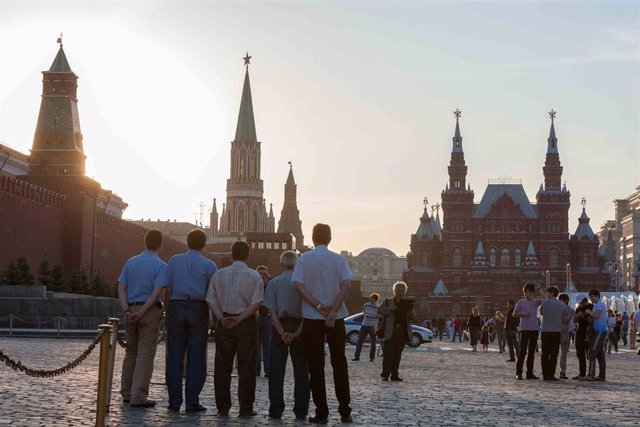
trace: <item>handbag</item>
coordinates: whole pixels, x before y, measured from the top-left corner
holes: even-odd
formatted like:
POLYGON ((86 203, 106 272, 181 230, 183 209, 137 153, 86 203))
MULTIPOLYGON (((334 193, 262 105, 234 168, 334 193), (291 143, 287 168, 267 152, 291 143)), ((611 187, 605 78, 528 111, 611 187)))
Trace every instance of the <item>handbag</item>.
MULTIPOLYGON (((385 320, 386 316, 382 315, 380 315, 377 322, 376 326, 376 330, 375 332, 377 337, 383 339, 385 334, 385 320)), ((385 299, 385 306, 388 307, 388 299, 385 299)))

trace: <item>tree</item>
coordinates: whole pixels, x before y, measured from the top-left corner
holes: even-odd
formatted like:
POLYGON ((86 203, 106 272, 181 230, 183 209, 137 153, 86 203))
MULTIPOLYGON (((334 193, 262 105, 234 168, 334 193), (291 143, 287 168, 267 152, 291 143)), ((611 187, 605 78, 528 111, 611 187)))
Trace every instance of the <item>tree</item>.
POLYGON ((51 273, 52 281, 51 286, 51 290, 55 292, 68 292, 67 286, 65 282, 63 271, 60 265, 55 265, 51 273))
POLYGON ((17 285, 34 285, 34 280, 33 276, 30 272, 30 268, 25 257, 19 257, 17 260, 17 268, 19 277, 17 285))
POLYGON ((17 285, 19 280, 19 273, 15 262, 11 262, 7 269, 1 275, 0 280, 0 284, 5 285, 17 285))
POLYGON ((38 273, 38 281, 41 285, 46 286, 48 290, 51 290, 54 279, 50 267, 48 260, 44 259, 41 264, 38 273))
POLYGON ((100 275, 96 273, 93 278, 91 285, 91 288, 89 294, 97 296, 101 296, 103 297, 110 296, 110 291, 107 284, 104 280, 100 275))
POLYGON ((88 289, 88 282, 87 277, 85 272, 81 270, 77 270, 72 272, 70 277, 69 286, 69 291, 72 293, 83 294, 87 293, 88 289))

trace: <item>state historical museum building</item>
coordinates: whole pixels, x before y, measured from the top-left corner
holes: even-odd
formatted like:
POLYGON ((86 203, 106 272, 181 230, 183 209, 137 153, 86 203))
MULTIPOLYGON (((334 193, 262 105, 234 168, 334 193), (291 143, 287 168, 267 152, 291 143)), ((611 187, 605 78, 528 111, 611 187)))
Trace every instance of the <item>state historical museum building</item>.
POLYGON ((609 288, 610 276, 604 269, 606 254, 589 224, 589 219, 584 208, 575 232, 570 235, 568 214, 571 195, 562 181, 562 171, 554 125, 555 112, 551 111, 551 125, 543 171, 544 181, 536 195, 536 203, 531 203, 521 183, 507 180, 490 181, 479 203, 474 202, 474 193, 467 183, 467 170, 459 124, 460 111, 455 111, 456 123, 450 162, 448 169, 449 181, 441 195, 443 222, 441 227, 439 215, 429 214, 426 204, 416 233, 411 235, 410 251, 407 255, 408 268, 402 276, 409 286, 409 292, 416 297, 418 315, 423 317, 467 315, 476 304, 482 313, 492 314, 494 309, 505 309, 508 299, 518 299, 522 294, 522 286, 525 281, 532 280, 557 286, 561 291, 583 291, 595 287, 602 289, 609 288))

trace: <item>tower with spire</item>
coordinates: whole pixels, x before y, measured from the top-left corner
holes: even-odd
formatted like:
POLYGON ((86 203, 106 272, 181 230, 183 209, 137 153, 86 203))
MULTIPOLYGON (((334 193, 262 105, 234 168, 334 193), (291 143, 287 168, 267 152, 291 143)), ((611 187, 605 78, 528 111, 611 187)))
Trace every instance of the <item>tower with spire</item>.
POLYGON ((582 213, 579 219, 579 224, 574 233, 570 239, 571 264, 579 271, 584 272, 597 272, 599 265, 597 255, 599 242, 598 238, 593 231, 590 225, 590 219, 586 212, 586 199, 583 197, 581 201, 582 209, 582 213))
POLYGON ((244 81, 236 130, 235 137, 231 144, 230 177, 227 181, 227 197, 220 223, 219 234, 226 235, 235 232, 273 232, 273 221, 270 220, 266 211, 266 203, 264 199, 263 182, 261 178, 261 144, 258 140, 256 132, 249 75, 248 71, 251 57, 247 54, 244 58, 245 72, 244 81))
POLYGON ((295 237, 297 247, 304 247, 304 238, 301 225, 300 214, 297 205, 297 187, 292 169, 292 163, 289 161, 289 173, 284 188, 284 201, 277 230, 278 233, 290 233, 295 237))
MULTIPOLYGON (((443 222, 442 240, 443 242, 442 251, 443 267, 452 267, 452 258, 454 246, 451 242, 462 238, 467 232, 471 231, 471 225, 474 209, 474 194, 467 182, 467 166, 465 160, 459 123, 462 112, 457 108, 454 112, 456 122, 450 161, 448 168, 449 182, 441 195, 442 200, 443 222)), ((473 252, 471 247, 462 254, 463 265, 468 265, 473 259, 473 252)))
POLYGON ((63 48, 62 37, 58 38, 59 50, 49 70, 43 72, 43 86, 41 103, 29 161, 30 170, 29 175, 36 176, 81 176, 85 174, 85 157, 83 149, 83 137, 81 131, 78 111, 77 86, 78 76, 72 71, 63 48))

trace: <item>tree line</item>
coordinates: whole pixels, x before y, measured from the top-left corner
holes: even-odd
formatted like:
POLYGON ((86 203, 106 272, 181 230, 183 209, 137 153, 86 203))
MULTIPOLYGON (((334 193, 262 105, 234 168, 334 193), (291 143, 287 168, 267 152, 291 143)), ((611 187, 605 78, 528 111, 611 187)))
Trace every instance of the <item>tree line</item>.
POLYGON ((25 257, 19 257, 16 261, 11 262, 7 269, 0 272, 0 285, 12 285, 16 286, 33 285, 39 285, 46 286, 48 291, 57 292, 61 292, 108 297, 117 297, 117 290, 115 286, 110 286, 99 274, 95 274, 92 280, 89 280, 87 273, 83 270, 74 270, 67 276, 64 272, 61 266, 57 264, 52 267, 47 259, 42 261, 37 273, 37 280, 34 278, 29 265, 25 257))

